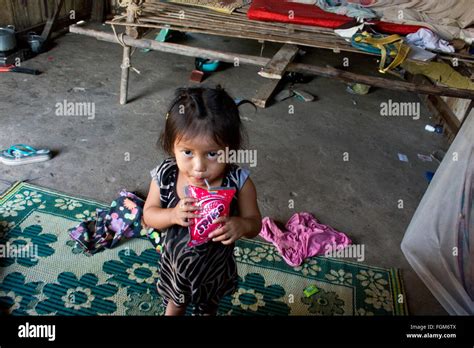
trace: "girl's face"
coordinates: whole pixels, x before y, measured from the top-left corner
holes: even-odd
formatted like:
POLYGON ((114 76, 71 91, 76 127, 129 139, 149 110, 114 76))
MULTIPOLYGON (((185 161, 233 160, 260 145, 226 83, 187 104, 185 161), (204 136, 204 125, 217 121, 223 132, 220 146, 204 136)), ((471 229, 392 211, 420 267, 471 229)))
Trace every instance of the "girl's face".
POLYGON ((210 185, 224 174, 226 163, 218 163, 218 151, 224 148, 216 144, 212 138, 208 137, 198 137, 190 139, 184 137, 174 143, 174 153, 179 170, 186 178, 189 184, 200 187, 206 187, 205 178, 210 185))

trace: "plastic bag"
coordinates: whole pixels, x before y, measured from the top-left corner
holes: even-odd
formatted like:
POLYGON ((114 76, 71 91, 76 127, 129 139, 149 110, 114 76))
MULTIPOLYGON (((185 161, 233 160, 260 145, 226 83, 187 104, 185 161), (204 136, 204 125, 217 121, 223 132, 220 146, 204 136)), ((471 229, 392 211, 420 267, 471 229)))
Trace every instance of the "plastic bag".
POLYGON ((204 216, 201 218, 193 218, 193 224, 189 226, 190 240, 187 246, 195 246, 203 244, 210 240, 209 235, 210 233, 220 227, 223 224, 213 222, 218 218, 224 216, 229 216, 231 202, 236 192, 235 188, 227 188, 223 187, 213 188, 209 190, 190 185, 185 187, 185 195, 199 200, 195 205, 202 207, 200 214, 204 216))

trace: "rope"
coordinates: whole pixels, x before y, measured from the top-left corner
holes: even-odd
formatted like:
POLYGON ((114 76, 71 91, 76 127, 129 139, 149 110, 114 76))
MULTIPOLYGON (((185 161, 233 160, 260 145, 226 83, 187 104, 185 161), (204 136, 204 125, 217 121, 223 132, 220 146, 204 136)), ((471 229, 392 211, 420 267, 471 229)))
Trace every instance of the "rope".
POLYGON ((128 5, 127 3, 130 1, 124 0, 118 0, 117 2, 120 7, 127 7, 128 5))
MULTIPOLYGON (((117 0, 118 5, 121 7, 127 7, 131 4, 136 2, 133 0, 117 0)), ((143 0, 138 0, 139 4, 143 3, 143 0)))
MULTIPOLYGON (((139 17, 142 9, 141 0, 138 0, 140 4, 136 4, 134 0, 118 0, 119 7, 127 7, 127 12, 129 11, 133 12, 133 17, 135 22, 140 23, 139 17)), ((117 42, 124 48, 129 47, 125 44, 123 36, 126 34, 124 32, 117 34, 115 26, 111 23, 112 28, 117 42)), ((126 59, 124 63, 121 64, 121 68, 130 68, 138 74, 141 72, 130 64, 130 59, 126 59)), ((116 21, 120 19, 124 18, 123 14, 122 16, 118 16, 113 19, 112 18, 112 22, 116 21)), ((130 55, 131 57, 135 52, 137 47, 134 47, 130 55)))
POLYGON ((111 24, 115 37, 118 43, 123 47, 127 47, 123 39, 124 32, 120 33, 118 36, 114 25, 112 24, 111 24))

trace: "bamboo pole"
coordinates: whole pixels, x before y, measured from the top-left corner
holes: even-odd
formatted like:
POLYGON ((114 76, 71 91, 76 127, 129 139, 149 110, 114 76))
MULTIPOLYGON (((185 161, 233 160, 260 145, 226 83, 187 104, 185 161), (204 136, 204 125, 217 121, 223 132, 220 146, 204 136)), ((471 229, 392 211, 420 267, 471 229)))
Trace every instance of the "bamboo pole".
MULTIPOLYGON (((120 104, 122 105, 126 104, 127 100, 128 90, 129 75, 130 65, 130 55, 131 49, 129 45, 123 46, 123 54, 121 68, 120 94, 120 104)), ((135 20, 135 14, 130 5, 127 9, 127 24, 132 24, 135 20)), ((126 26, 126 34, 129 35, 131 34, 132 30, 130 26, 126 26)))
MULTIPOLYGON (((361 83, 377 87, 395 90, 407 91, 432 95, 439 95, 469 99, 474 99, 474 91, 470 90, 436 86, 426 86, 403 81, 393 80, 386 78, 362 75, 349 72, 330 67, 321 67, 299 63, 290 63, 286 71, 291 71, 331 78, 346 82, 350 82, 361 83)), ((134 39, 128 36, 123 36, 124 42, 127 46, 142 48, 194 57, 199 57, 218 60, 225 62, 234 63, 236 58, 243 64, 249 64, 264 67, 270 60, 270 58, 260 57, 248 55, 229 53, 172 43, 164 43, 146 39, 134 39)), ((116 42, 115 36, 109 33, 81 27, 77 25, 70 26, 71 33, 81 34, 105 41, 112 42, 116 42)))

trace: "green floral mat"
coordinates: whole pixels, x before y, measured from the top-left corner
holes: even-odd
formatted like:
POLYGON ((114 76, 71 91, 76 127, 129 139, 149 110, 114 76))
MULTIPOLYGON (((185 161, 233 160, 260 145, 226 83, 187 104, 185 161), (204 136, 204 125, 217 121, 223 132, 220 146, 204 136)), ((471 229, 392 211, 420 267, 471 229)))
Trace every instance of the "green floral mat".
MULTIPOLYGON (((0 309, 0 313, 16 315, 163 315, 162 300, 156 290, 156 286, 160 255, 148 240, 139 238, 122 241, 117 247, 89 256, 83 253, 68 236, 67 230, 85 219, 94 218, 96 208, 104 208, 108 206, 91 200, 72 196, 26 183, 17 183, 0 197, 0 309), (20 251, 22 246, 25 253, 15 256, 10 250, 20 251)), ((292 268, 285 263, 272 245, 254 240, 242 240, 237 243, 235 251, 240 279, 238 291, 223 299, 219 308, 219 315, 407 315, 405 296, 398 270, 378 268, 332 258, 316 257, 309 259, 300 267, 292 268), (310 285, 315 285, 320 291, 310 297, 304 295, 303 290, 310 285)))

